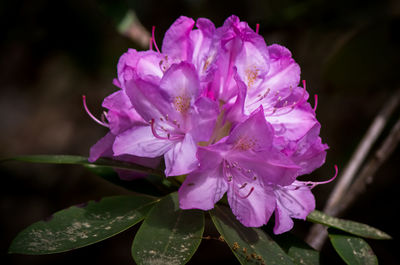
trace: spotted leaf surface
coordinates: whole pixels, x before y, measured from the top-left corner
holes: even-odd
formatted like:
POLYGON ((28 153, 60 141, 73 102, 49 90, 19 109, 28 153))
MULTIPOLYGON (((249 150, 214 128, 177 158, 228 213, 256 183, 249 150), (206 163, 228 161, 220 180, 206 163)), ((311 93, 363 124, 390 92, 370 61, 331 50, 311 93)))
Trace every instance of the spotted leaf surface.
POLYGON ((341 219, 327 215, 324 213, 316 210, 308 215, 307 220, 312 222, 321 224, 341 230, 352 234, 366 238, 377 239, 392 239, 389 235, 382 231, 368 225, 352 221, 341 219))
POLYGON ((241 224, 231 212, 228 208, 220 206, 216 206, 210 213, 213 221, 217 229, 231 249, 241 264, 278 265, 292 265, 294 264, 289 256, 280 248, 278 244, 274 241, 265 233, 260 229, 246 227, 241 224))
POLYGON ((364 239, 350 235, 343 234, 337 233, 333 230, 329 230, 329 238, 336 251, 345 262, 349 265, 377 265, 378 263, 377 258, 371 248, 364 239))
POLYGON ((150 264, 174 265, 187 263, 199 246, 204 229, 204 216, 202 211, 196 210, 180 210, 179 206, 177 193, 172 193, 161 200, 149 213, 136 235, 132 245, 132 255, 136 263, 141 265, 150 264))
POLYGON ((28 254, 35 255, 47 254, 63 252, 86 246, 103 240, 113 236, 129 228, 142 220, 153 205, 155 201, 153 198, 145 196, 115 196, 104 198, 98 202, 91 201, 86 205, 73 206, 55 213, 45 221, 40 221, 31 225, 19 233, 12 243, 9 249, 10 253, 28 254))

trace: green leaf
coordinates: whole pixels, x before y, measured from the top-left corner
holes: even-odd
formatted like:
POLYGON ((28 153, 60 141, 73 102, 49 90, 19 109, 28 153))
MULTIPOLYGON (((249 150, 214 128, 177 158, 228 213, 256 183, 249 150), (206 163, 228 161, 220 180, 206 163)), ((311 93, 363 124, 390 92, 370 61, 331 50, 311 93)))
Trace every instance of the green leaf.
POLYGON ((320 253, 301 240, 295 236, 289 233, 283 233, 285 234, 277 235, 273 236, 273 238, 280 246, 292 259, 295 264, 303 265, 319 265, 320 253))
POLYGON ((29 156, 17 156, 12 158, 0 160, 1 161, 14 160, 26 162, 37 163, 60 164, 69 164, 80 165, 90 167, 100 166, 119 169, 129 170, 147 174, 151 174, 155 175, 164 176, 161 171, 149 168, 135 164, 106 158, 101 158, 92 163, 89 162, 87 157, 80 156, 66 155, 31 155, 29 156))
POLYGON ((366 238, 377 239, 392 239, 389 235, 382 231, 372 227, 368 225, 357 222, 341 219, 334 217, 328 215, 322 212, 315 210, 308 215, 307 220, 316 223, 322 224, 331 227, 359 236, 366 238))
POLYGON ((329 237, 332 244, 335 249, 342 259, 349 265, 377 265, 378 263, 377 257, 376 257, 371 248, 364 239, 350 235, 343 234, 337 233, 333 230, 329 230, 329 237))
POLYGON ((269 236, 260 229, 246 227, 241 224, 232 213, 230 209, 226 207, 216 205, 214 209, 209 212, 217 229, 231 249, 241 264, 265 264, 294 265, 290 257, 281 249, 277 243, 272 240, 269 236))
POLYGON ((114 196, 104 198, 98 202, 91 201, 86 205, 73 206, 58 212, 53 215, 46 221, 40 221, 31 225, 19 233, 12 243, 9 249, 9 253, 29 254, 36 255, 56 253, 63 252, 82 247, 98 242, 113 236, 129 228, 142 220, 153 205, 155 201, 154 199, 146 196, 114 196))
POLYGON ((162 264, 166 265, 173 264, 185 264, 193 255, 199 246, 204 229, 204 215, 202 211, 196 210, 183 210, 179 209, 179 205, 177 193, 173 193, 163 198, 149 213, 136 235, 132 245, 132 255, 136 263, 141 265, 146 264, 162 264))

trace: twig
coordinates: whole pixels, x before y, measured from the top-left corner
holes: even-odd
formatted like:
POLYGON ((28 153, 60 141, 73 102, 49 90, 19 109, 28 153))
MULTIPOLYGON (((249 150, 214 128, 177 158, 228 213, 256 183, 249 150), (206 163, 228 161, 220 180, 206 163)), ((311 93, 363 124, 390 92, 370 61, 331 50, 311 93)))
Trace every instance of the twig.
POLYGON ((337 183, 328 200, 323 211, 331 216, 338 206, 338 203, 347 191, 354 177, 370 150, 372 146, 378 137, 381 133, 387 121, 394 111, 399 104, 400 96, 400 90, 391 99, 388 104, 384 106, 371 125, 355 151, 352 156, 345 168, 342 175, 337 183))
POLYGON ((379 168, 390 156, 398 145, 400 141, 400 118, 398 120, 391 130, 388 136, 372 158, 368 162, 362 169, 359 176, 351 186, 346 194, 342 199, 339 205, 332 214, 337 215, 341 214, 344 210, 354 202, 358 195, 365 191, 367 185, 372 183, 374 175, 379 168))
MULTIPOLYGON (((347 208, 350 201, 343 202, 342 198, 344 197, 345 193, 349 194, 349 188, 354 177, 373 144, 381 133, 387 121, 397 107, 400 102, 400 89, 391 99, 388 104, 383 107, 374 120, 346 166, 343 173, 331 194, 325 207, 324 212, 330 215, 336 216, 339 208, 342 211, 347 208)), ((327 235, 326 229, 321 225, 313 225, 306 240, 310 245, 316 249, 321 249, 327 235)), ((378 169, 381 164, 380 162, 373 173, 378 169)))

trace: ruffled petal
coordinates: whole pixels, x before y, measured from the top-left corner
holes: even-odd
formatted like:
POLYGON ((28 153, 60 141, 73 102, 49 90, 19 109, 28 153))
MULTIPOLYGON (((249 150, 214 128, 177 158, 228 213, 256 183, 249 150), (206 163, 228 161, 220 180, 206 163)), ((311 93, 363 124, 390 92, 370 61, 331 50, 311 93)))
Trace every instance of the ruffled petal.
POLYGON ((318 122, 303 138, 296 143, 293 153, 291 155, 291 159, 302 169, 299 171, 299 175, 306 174, 310 173, 321 166, 325 163, 326 154, 326 150, 329 148, 328 145, 322 143, 321 139, 319 136, 320 129, 320 125, 318 122))
POLYGON ((134 77, 134 73, 144 79, 152 78, 152 80, 156 80, 161 78, 163 73, 160 63, 163 59, 162 55, 153 51, 145 51, 139 52, 133 49, 130 49, 120 57, 117 68, 118 72, 118 80, 121 88, 125 88, 125 83, 130 80, 134 77))

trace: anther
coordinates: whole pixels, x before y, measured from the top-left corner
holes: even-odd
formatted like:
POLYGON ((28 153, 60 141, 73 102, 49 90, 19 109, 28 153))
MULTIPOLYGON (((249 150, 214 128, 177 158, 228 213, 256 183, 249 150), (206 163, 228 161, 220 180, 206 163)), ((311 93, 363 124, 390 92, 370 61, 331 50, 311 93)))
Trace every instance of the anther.
POLYGON ((239 189, 242 189, 246 187, 247 185, 246 181, 242 186, 239 187, 239 189))

